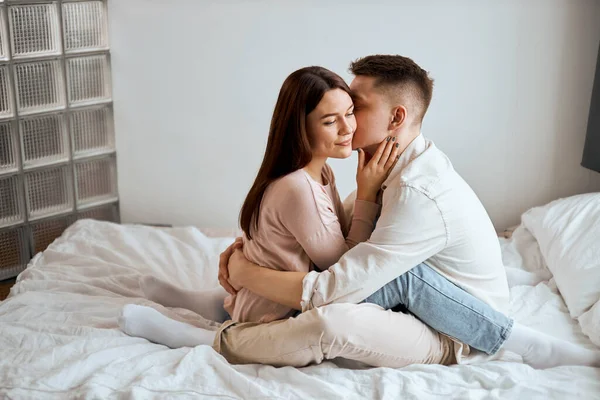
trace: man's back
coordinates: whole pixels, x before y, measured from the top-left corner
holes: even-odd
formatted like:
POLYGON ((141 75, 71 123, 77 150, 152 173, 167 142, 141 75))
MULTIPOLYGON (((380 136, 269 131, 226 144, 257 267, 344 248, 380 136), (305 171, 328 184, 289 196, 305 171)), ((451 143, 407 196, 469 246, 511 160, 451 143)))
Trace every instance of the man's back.
POLYGON ((447 157, 430 141, 419 135, 407 148, 383 186, 382 211, 369 241, 360 244, 345 254, 338 263, 322 273, 311 272, 304 278, 302 304, 304 310, 330 303, 345 302, 359 302, 392 280, 424 261, 441 274, 476 297, 500 311, 507 312, 509 292, 498 240, 491 222, 482 204, 467 183, 456 173, 447 157))
POLYGON ((411 187, 421 191, 435 203, 444 221, 446 232, 446 243, 443 249, 426 260, 426 263, 463 289, 502 312, 508 312, 509 292, 498 239, 491 221, 484 207, 472 189, 454 169, 448 157, 436 147, 434 143, 420 136, 415 140, 413 152, 420 153, 401 171, 397 179, 401 187, 411 187))

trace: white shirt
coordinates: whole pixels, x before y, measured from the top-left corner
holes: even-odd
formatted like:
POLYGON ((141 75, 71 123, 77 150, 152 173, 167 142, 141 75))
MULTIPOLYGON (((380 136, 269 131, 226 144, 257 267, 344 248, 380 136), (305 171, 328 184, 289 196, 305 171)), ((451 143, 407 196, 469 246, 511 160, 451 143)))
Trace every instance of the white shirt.
POLYGON ((344 254, 338 262, 323 272, 312 271, 303 279, 302 310, 306 311, 312 308, 332 303, 358 303, 397 277, 423 262, 474 296, 501 312, 508 313, 509 291, 498 239, 490 218, 475 193, 453 168, 447 156, 436 147, 433 142, 419 135, 406 149, 382 186, 383 191, 381 215, 369 240, 359 244, 344 254))

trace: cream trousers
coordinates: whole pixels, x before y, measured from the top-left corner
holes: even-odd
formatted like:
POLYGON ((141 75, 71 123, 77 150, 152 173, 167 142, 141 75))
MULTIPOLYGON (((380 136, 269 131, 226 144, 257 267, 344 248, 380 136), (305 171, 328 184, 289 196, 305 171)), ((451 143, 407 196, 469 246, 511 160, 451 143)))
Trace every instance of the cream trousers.
POLYGON ((361 362, 374 367, 385 367, 398 368, 413 364, 440 364, 447 365, 456 363, 452 341, 447 337, 435 331, 411 315, 391 311, 372 304, 349 304, 344 303, 329 305, 313 309, 292 318, 266 323, 235 323, 231 321, 225 322, 218 331, 214 343, 214 348, 232 364, 260 363, 279 367, 284 366, 301 367, 337 358, 347 359, 361 362))

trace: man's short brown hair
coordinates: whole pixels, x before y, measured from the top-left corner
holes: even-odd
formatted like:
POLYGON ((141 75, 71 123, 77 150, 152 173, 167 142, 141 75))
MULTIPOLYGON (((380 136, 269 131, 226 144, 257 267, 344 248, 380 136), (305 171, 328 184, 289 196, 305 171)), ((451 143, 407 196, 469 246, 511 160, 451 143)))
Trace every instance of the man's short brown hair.
POLYGON ((387 92, 392 94, 410 94, 418 103, 419 113, 417 122, 421 122, 428 108, 431 101, 433 89, 433 80, 428 75, 427 71, 424 70, 411 59, 398 55, 371 55, 356 60, 350 64, 350 72, 356 76, 367 76, 375 78, 375 87, 383 89, 387 92))

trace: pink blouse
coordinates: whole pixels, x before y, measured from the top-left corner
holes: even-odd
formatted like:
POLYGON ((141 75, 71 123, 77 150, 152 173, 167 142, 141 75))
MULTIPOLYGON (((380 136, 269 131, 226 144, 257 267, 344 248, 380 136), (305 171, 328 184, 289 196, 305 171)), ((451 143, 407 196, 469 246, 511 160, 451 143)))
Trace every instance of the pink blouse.
MULTIPOLYGON (((313 270, 313 264, 320 270, 325 270, 337 262, 342 255, 358 243, 368 240, 374 228, 374 222, 380 207, 377 203, 355 200, 353 219, 350 224, 347 223, 342 204, 335 185, 334 173, 327 164, 323 171, 323 185, 315 181, 302 169, 289 174, 272 183, 266 190, 262 200, 257 232, 252 231, 252 241, 244 235, 244 253, 247 259, 261 266, 278 270, 300 271, 307 272, 313 270)), ((225 301, 225 308, 235 322, 268 322, 293 316, 295 310, 262 297, 246 289, 242 289, 236 295, 228 297, 225 301)))

